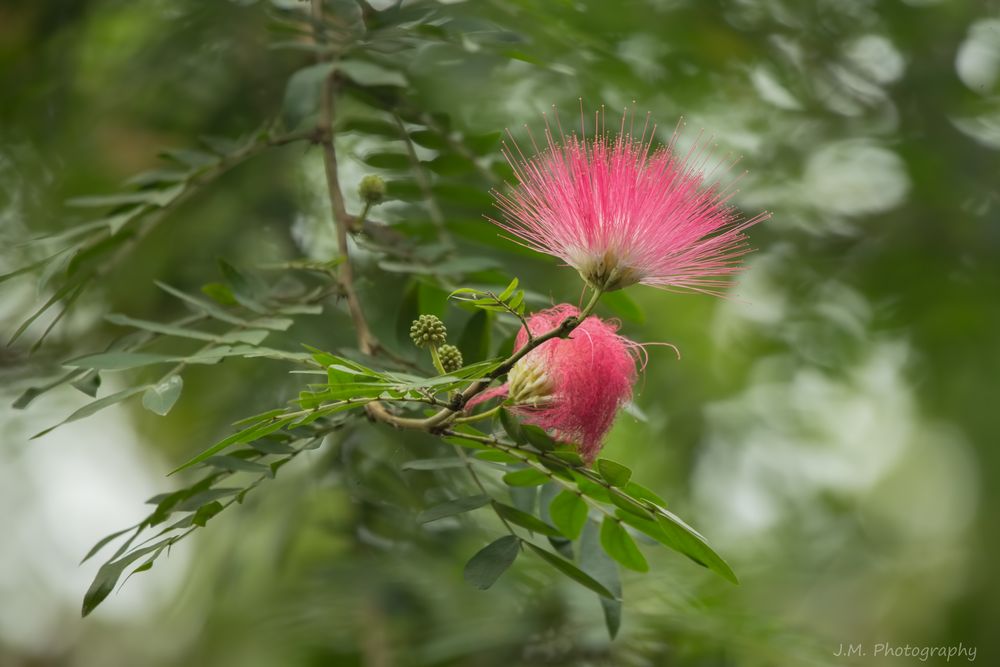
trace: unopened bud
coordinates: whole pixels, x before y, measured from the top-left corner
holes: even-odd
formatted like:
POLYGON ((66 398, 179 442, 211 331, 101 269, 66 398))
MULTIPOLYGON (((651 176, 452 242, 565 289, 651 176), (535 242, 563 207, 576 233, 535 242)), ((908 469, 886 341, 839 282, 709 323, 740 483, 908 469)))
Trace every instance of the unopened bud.
POLYGON ((446 342, 447 338, 447 330, 444 324, 437 316, 424 314, 418 317, 412 324, 410 330, 410 336, 413 343, 419 347, 440 346, 446 342))
POLYGON ((369 205, 373 205, 378 203, 384 199, 386 192, 386 183, 379 175, 367 175, 360 180, 359 189, 359 193, 362 200, 369 205))
POLYGON ((461 352, 456 346, 448 344, 440 347, 438 352, 442 366, 446 373, 451 373, 460 369, 463 364, 463 358, 461 352))

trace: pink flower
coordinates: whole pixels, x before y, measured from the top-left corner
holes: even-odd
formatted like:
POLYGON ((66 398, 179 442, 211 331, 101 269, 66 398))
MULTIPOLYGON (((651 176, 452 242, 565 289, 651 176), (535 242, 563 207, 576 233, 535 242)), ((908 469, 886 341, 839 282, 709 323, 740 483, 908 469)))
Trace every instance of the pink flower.
POLYGON ((504 220, 493 222, 520 238, 525 246, 560 258, 576 269, 591 286, 605 291, 619 289, 635 283, 718 294, 730 276, 739 270, 739 260, 748 250, 743 230, 769 217, 766 213, 745 220, 727 202, 733 194, 709 181, 718 169, 729 170, 736 162, 713 158, 713 151, 700 141, 683 157, 676 152, 677 130, 668 145, 652 149, 655 124, 650 131, 648 116, 640 138, 625 130, 625 114, 617 137, 611 138, 603 129, 603 112, 599 118, 602 131, 591 139, 561 135, 558 143, 546 123, 546 147, 528 159, 515 144, 515 153, 505 145, 503 151, 518 180, 508 194, 494 193, 504 220))
MULTIPOLYGON (((567 339, 556 338, 545 342, 518 361, 508 374, 507 384, 483 393, 470 402, 470 406, 496 396, 506 396, 512 404, 511 408, 524 422, 542 427, 559 441, 575 443, 582 457, 589 462, 596 458, 606 433, 612 425, 618 409, 631 398, 636 372, 635 353, 639 345, 617 334, 617 325, 591 315, 577 326, 567 339)), ((529 316, 526 323, 534 336, 558 327, 567 317, 577 316, 580 310, 570 304, 562 304, 529 316)), ((529 338, 523 326, 515 340, 515 350, 523 347, 529 338)))

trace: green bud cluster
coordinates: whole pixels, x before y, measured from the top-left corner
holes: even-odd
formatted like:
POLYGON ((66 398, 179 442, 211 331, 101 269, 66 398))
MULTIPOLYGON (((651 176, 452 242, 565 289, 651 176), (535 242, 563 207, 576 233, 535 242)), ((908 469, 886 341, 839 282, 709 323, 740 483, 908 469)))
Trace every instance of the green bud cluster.
POLYGON ((438 351, 441 363, 446 373, 452 373, 462 368, 463 362, 463 358, 459 349, 455 345, 447 344, 440 347, 438 351))
POLYGON ((447 337, 447 330, 443 322, 437 316, 424 314, 419 316, 412 324, 410 330, 410 337, 415 345, 422 348, 427 347, 437 347, 445 344, 447 337))
POLYGON ((386 194, 386 183, 379 175, 367 175, 360 180, 359 189, 359 193, 361 198, 366 204, 373 205, 378 203, 383 200, 386 194))

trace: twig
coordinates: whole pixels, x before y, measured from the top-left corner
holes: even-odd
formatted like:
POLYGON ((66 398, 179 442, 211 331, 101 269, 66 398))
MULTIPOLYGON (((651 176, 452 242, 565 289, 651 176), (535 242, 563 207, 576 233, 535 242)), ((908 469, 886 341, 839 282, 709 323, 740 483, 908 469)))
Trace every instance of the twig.
MULTIPOLYGON (((339 266, 339 280, 355 330, 358 346, 362 353, 373 355, 382 348, 368 325, 354 285, 354 276, 349 254, 348 233, 354 220, 348 213, 339 180, 333 128, 336 70, 331 70, 323 85, 318 123, 315 134, 323 152, 328 194, 339 250, 342 260, 339 266)), ((472 383, 461 393, 455 396, 451 405, 424 419, 402 417, 392 414, 378 401, 369 402, 365 407, 370 418, 398 428, 435 432, 457 417, 469 400, 482 391, 496 378, 506 373, 522 358, 543 343, 557 337, 566 337, 591 313, 602 293, 596 290, 591 299, 578 316, 567 318, 555 328, 537 336, 514 353, 484 379, 472 383)), ((319 28, 323 20, 323 0, 312 0, 313 40, 319 45, 323 39, 319 28)), ((330 55, 322 52, 317 55, 318 62, 329 62, 330 55)), ((399 118, 395 116, 397 124, 405 136, 405 128, 399 118)), ((408 144, 412 160, 415 156, 412 146, 408 144)), ((425 179, 424 185, 429 191, 429 184, 425 179)), ((421 178, 427 179, 418 169, 421 178)))

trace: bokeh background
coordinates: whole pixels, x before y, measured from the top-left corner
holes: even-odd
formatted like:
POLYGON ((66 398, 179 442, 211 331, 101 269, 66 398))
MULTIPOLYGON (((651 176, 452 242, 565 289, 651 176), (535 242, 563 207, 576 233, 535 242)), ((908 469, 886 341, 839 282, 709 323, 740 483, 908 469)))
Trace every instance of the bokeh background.
MULTIPOLYGON (((434 444, 360 423, 289 467, 274 481, 127 584, 84 621, 78 607, 98 563, 77 564, 94 541, 142 517, 144 499, 177 483, 164 473, 226 432, 230 421, 288 400, 297 385, 278 361, 241 361, 186 370, 184 396, 166 419, 127 402, 28 442, 88 399, 66 386, 16 410, 10 403, 67 357, 101 348, 116 329, 100 319, 109 311, 162 320, 182 310, 152 284, 156 278, 189 290, 217 279, 216 258, 250 267, 280 258, 332 256, 320 157, 301 143, 275 149, 234 169, 178 208, 76 304, 39 350, 29 355, 30 338, 0 351, 0 665, 905 665, 920 660, 871 656, 875 644, 973 647, 984 665, 1000 662, 999 488, 1000 266, 1000 4, 985 0, 741 0, 370 2, 361 32, 342 1, 330 5, 356 49, 406 78, 396 94, 411 117, 478 142, 476 153, 440 160, 431 171, 438 212, 421 200, 411 173, 369 156, 401 148, 377 130, 387 119, 364 94, 345 95, 339 113, 353 121, 338 137, 346 189, 371 171, 389 178, 391 200, 376 210, 379 218, 413 238, 454 245, 459 256, 491 258, 498 268, 465 276, 466 282, 496 282, 517 274, 537 304, 577 300, 581 286, 573 272, 503 240, 482 216, 491 212, 489 192, 505 175, 495 133, 505 127, 541 126, 541 113, 556 103, 565 122, 604 103, 610 120, 632 103, 640 119, 650 110, 665 141, 683 115, 682 146, 703 134, 743 159, 738 206, 774 215, 749 233, 756 252, 727 300, 634 288, 602 312, 622 318, 624 333, 640 341, 675 343, 683 357, 653 346, 632 410, 620 417, 605 449, 704 533, 740 574, 737 588, 664 549, 646 548, 651 574, 625 576, 625 624, 617 641, 609 642, 595 597, 534 564, 521 561, 488 593, 463 583, 461 565, 495 530, 488 517, 421 530, 412 520, 433 473, 400 472, 399 463, 434 444), (841 644, 861 643, 868 657, 834 657, 841 644)), ((281 113, 287 78, 311 61, 280 21, 303 3, 182 0, 6 0, 0 7, 0 227, 6 272, 28 256, 16 243, 83 220, 64 199, 112 191, 133 173, 159 165, 158 150, 193 144, 200 135, 240 136, 281 113)), ((410 356, 397 329, 413 311, 437 312, 459 331, 468 314, 446 305, 441 282, 378 268, 378 258, 360 253, 363 299, 380 335, 410 356)), ((281 341, 333 349, 352 340, 347 317, 332 303, 322 316, 303 318, 281 341)), ((0 307, 5 337, 43 299, 30 276, 4 283, 0 307)), ((420 157, 448 156, 448 148, 427 141, 420 157)))

